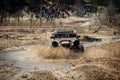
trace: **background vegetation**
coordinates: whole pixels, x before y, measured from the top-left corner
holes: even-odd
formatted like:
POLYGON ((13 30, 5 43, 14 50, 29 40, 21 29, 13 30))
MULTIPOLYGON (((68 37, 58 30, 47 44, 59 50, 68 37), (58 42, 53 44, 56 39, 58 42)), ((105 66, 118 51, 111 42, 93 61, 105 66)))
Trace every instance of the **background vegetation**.
POLYGON ((12 16, 17 13, 17 16, 16 16, 19 22, 19 17, 22 16, 19 12, 24 8, 30 6, 38 7, 42 5, 48 5, 49 2, 49 5, 55 2, 55 3, 59 4, 70 5, 77 5, 75 4, 80 3, 80 5, 83 5, 87 3, 94 5, 101 6, 106 6, 106 7, 112 2, 113 5, 115 5, 114 7, 116 8, 117 12, 120 12, 120 4, 119 6, 120 2, 119 0, 1 0, 0 3, 0 25, 2 25, 4 20, 6 20, 6 18, 10 18, 12 16))

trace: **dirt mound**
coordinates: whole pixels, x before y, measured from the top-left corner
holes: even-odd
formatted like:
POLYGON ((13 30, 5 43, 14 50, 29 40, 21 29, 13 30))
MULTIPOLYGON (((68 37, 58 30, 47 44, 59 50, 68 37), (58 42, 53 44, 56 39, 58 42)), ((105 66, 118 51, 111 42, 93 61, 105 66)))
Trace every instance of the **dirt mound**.
POLYGON ((47 71, 39 71, 37 72, 38 71, 30 73, 34 76, 35 80, 59 80, 51 73, 53 72, 47 71))
POLYGON ((111 72, 113 71, 109 71, 109 67, 108 69, 105 69, 101 67, 93 66, 88 65, 75 69, 80 72, 81 72, 81 71, 85 73, 86 79, 84 80, 116 80, 120 78, 118 77, 120 76, 116 75, 116 71, 111 72))

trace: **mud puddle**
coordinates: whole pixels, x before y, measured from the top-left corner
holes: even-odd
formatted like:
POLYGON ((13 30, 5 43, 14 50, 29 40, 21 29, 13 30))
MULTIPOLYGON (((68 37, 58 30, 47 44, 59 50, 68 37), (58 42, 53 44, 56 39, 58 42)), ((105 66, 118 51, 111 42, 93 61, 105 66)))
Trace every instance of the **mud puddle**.
POLYGON ((119 42, 120 40, 120 39, 107 40, 105 39, 106 40, 102 39, 104 40, 98 41, 88 42, 84 42, 83 45, 84 47, 88 47, 96 45, 97 46, 107 43, 114 42, 119 42))
MULTIPOLYGON (((21 71, 34 71, 47 70, 51 70, 64 69, 62 68, 66 69, 69 68, 70 64, 69 66, 66 61, 66 65, 62 64, 60 64, 58 60, 55 61, 51 60, 43 59, 37 56, 39 55, 32 53, 31 52, 30 47, 26 47, 28 48, 24 48, 24 50, 18 51, 14 51, 14 49, 11 49, 15 52, 8 52, 7 54, 5 53, 1 54, 2 58, 4 59, 7 64, 12 65, 16 67, 22 68, 21 69, 21 71)), ((64 61, 63 59, 62 61, 64 61)))

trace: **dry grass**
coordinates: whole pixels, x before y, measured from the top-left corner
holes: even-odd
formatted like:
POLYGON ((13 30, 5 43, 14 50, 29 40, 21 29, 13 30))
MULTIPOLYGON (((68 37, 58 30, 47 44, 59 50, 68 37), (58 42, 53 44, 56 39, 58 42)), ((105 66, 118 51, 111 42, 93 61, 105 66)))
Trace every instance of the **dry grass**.
POLYGON ((0 50, 7 48, 15 47, 16 45, 16 47, 19 46, 31 45, 36 44, 43 44, 45 43, 40 40, 24 40, 10 39, 0 39, 0 50))
POLYGON ((44 45, 48 44, 49 42, 50 41, 46 38, 49 38, 50 33, 45 33, 39 34, 35 33, 37 34, 33 33, 29 33, 31 34, 8 34, 8 36, 12 37, 11 36, 15 38, 8 38, 9 39, 5 38, 0 38, 0 50, 7 48, 18 46, 31 45, 39 44, 44 45))
POLYGON ((87 51, 83 54, 87 57, 96 58, 102 58, 106 57, 104 58, 111 57, 118 57, 119 59, 120 55, 120 48, 119 50, 120 46, 120 42, 112 42, 114 43, 104 44, 99 47, 94 46, 86 49, 85 51, 87 51))
POLYGON ((109 57, 118 57, 119 59, 120 55, 120 42, 114 42, 116 43, 112 43, 105 45, 105 44, 100 47, 104 49, 106 50, 109 57))

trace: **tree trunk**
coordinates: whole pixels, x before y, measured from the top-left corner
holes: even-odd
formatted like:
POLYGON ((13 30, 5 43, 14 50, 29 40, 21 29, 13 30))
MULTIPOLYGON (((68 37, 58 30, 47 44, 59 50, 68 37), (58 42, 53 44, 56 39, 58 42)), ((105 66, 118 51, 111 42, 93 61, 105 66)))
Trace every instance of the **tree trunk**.
POLYGON ((42 17, 40 17, 40 28, 42 24, 42 17))
POLYGON ((8 24, 9 26, 11 22, 10 19, 10 13, 8 13, 8 24))
POLYGON ((6 27, 7 23, 7 16, 6 11, 5 9, 4 18, 4 24, 6 27))
POLYGON ((32 27, 33 23, 33 14, 31 14, 31 16, 30 27, 32 27))
POLYGON ((18 16, 18 27, 19 25, 20 19, 18 14, 18 16))
POLYGON ((0 25, 4 24, 3 23, 4 14, 4 10, 1 10, 0 17, 0 25))

